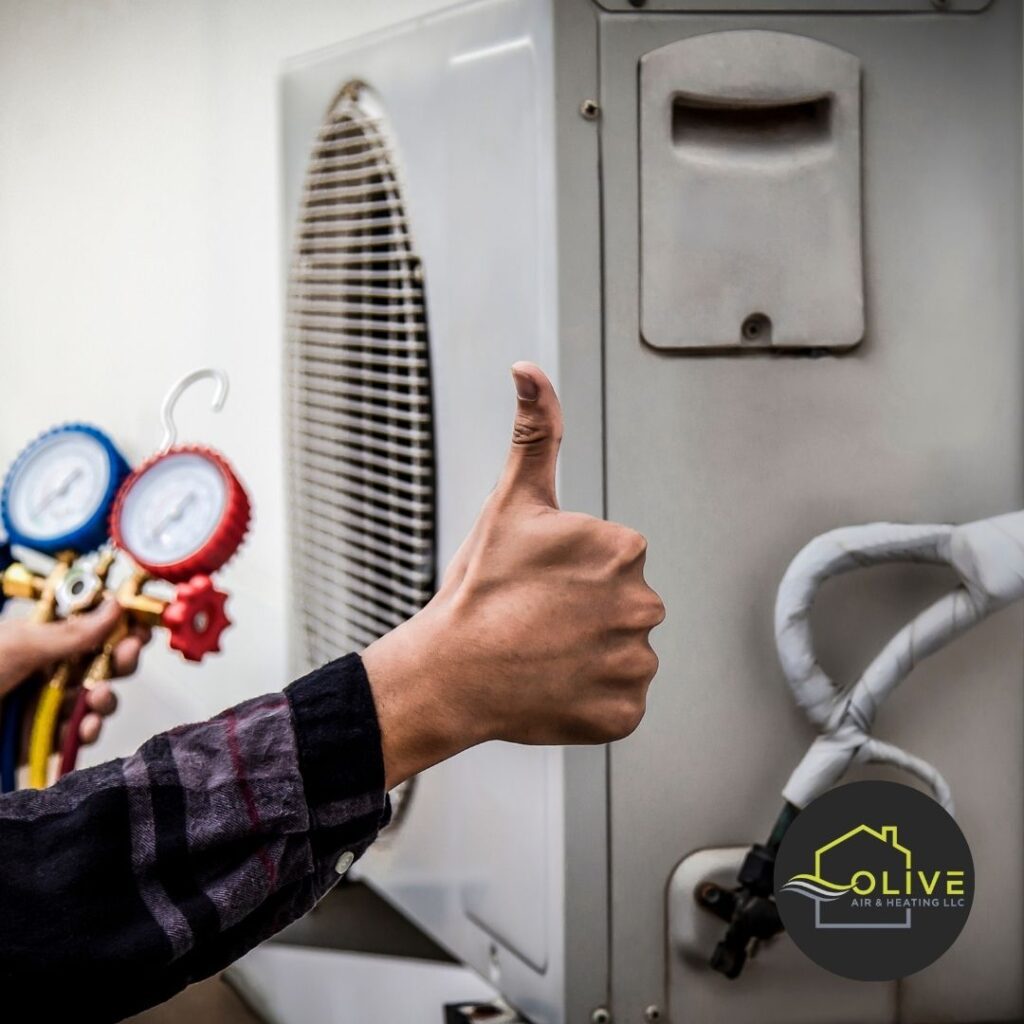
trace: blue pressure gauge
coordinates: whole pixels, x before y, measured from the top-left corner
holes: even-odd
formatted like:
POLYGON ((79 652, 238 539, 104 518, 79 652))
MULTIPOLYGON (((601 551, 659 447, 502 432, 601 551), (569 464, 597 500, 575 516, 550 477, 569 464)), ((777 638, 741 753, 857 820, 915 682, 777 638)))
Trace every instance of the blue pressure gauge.
POLYGON ((126 460, 106 435, 92 426, 74 423, 54 428, 34 440, 19 455, 7 473, 0 496, 0 512, 10 543, 48 554, 66 550, 85 552, 98 548, 107 538, 110 509, 118 488, 130 471, 126 460))

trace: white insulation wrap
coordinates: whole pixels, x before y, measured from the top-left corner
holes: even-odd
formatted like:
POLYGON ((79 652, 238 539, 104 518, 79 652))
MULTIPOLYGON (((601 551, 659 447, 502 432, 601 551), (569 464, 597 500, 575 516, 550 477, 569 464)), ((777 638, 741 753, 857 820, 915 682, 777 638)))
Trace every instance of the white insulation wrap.
POLYGON ((878 708, 917 664, 993 612, 1024 596, 1024 510, 960 526, 880 523, 837 529, 812 540, 794 559, 779 586, 775 614, 776 642, 781 665, 797 702, 821 733, 790 777, 782 793, 789 802, 801 808, 836 783, 853 763, 881 763, 903 769, 923 781, 947 810, 954 811, 950 786, 932 765, 895 746, 870 736, 878 708), (829 578, 865 566, 901 561, 949 564, 961 578, 961 584, 910 621, 891 639, 850 689, 844 691, 826 674, 817 659, 808 620, 817 589, 829 578))

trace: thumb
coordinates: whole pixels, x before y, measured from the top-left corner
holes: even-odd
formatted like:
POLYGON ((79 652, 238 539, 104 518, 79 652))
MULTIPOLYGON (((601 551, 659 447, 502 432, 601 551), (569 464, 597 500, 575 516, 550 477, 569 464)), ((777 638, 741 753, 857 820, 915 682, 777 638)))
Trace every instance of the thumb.
POLYGON ((117 600, 108 597, 96 610, 56 622, 34 625, 26 636, 23 657, 33 671, 46 665, 70 656, 94 651, 101 647, 105 639, 117 623, 121 610, 117 600))
POLYGON ((517 395, 517 402, 511 446, 498 488, 499 495, 507 500, 523 498, 553 508, 558 508, 556 489, 556 464, 563 428, 561 406, 552 384, 540 368, 529 362, 517 362, 511 369, 517 395))

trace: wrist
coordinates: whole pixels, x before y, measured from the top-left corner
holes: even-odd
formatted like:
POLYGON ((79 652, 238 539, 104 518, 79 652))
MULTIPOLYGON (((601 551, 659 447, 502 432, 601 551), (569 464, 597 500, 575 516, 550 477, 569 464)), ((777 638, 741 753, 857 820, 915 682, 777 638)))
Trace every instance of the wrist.
POLYGON ((369 646, 361 655, 373 695, 381 733, 387 790, 404 780, 488 738, 485 715, 473 705, 472 695, 461 681, 456 633, 447 610, 435 601, 421 612, 369 646))

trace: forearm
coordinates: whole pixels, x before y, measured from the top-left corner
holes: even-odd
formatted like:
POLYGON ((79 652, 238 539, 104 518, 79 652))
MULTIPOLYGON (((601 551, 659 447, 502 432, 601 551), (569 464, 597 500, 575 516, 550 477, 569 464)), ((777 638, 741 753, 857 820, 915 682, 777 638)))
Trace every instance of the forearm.
POLYGON ((191 982, 210 975, 310 909, 338 877, 335 867, 344 852, 359 856, 373 840, 386 815, 380 737, 372 699, 359 658, 351 656, 301 680, 285 691, 239 705, 214 719, 156 736, 131 757, 73 774, 49 790, 13 793, 0 799, 0 988, 7 1005, 35 1005, 39 1019, 55 1018, 67 1008, 82 1020, 115 1020, 164 999, 191 982))
POLYGON ((362 655, 373 694, 380 726, 387 787, 388 791, 407 779, 490 737, 489 702, 475 699, 471 687, 462 682, 471 661, 468 643, 460 635, 440 594, 427 608, 368 647, 362 655))

